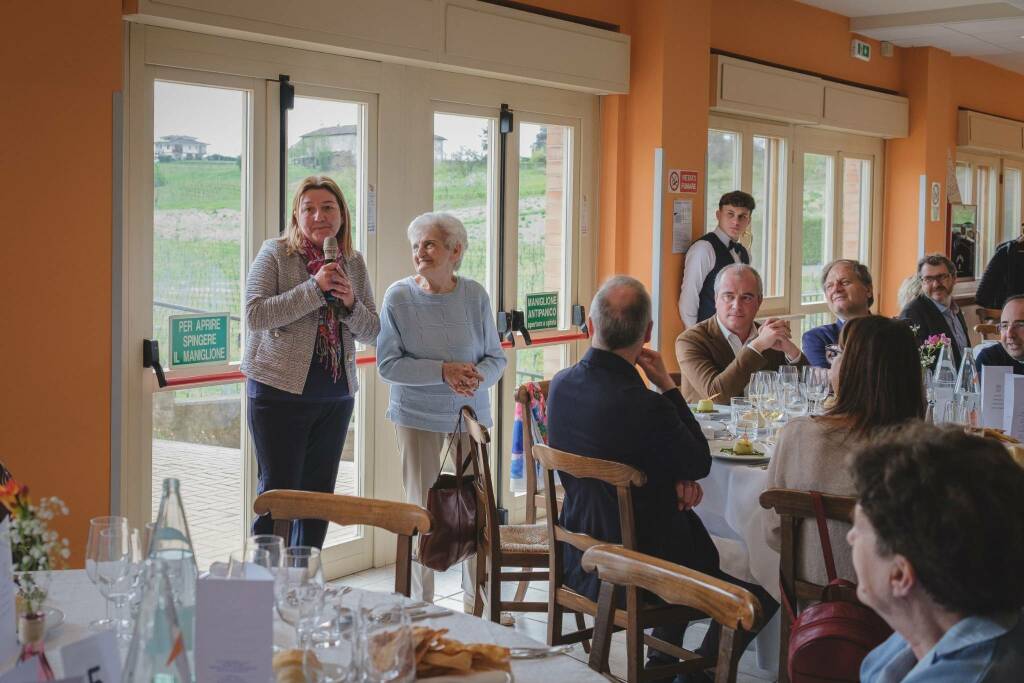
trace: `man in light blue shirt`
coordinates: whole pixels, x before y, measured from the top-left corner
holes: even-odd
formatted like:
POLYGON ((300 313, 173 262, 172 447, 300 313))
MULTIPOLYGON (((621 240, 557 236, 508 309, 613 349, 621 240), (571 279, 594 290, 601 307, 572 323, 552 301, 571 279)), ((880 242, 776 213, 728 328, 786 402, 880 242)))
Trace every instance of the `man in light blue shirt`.
POLYGON ((1024 583, 1019 579, 1024 559, 1024 473, 999 442, 967 434, 960 428, 917 424, 862 448, 853 458, 852 469, 859 498, 850 534, 859 599, 878 613, 896 632, 864 658, 860 672, 862 683, 1000 683, 1024 680, 1024 583))

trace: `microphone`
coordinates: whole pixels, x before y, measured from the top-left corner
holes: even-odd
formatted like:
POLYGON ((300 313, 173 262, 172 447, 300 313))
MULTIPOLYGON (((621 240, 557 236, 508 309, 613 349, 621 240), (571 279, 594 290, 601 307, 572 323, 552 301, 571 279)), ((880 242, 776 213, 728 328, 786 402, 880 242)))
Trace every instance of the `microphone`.
MULTIPOLYGON (((337 237, 331 236, 325 238, 323 245, 324 259, 324 265, 337 262, 339 253, 337 237)), ((329 290, 323 293, 327 302, 332 302, 337 299, 329 290)))

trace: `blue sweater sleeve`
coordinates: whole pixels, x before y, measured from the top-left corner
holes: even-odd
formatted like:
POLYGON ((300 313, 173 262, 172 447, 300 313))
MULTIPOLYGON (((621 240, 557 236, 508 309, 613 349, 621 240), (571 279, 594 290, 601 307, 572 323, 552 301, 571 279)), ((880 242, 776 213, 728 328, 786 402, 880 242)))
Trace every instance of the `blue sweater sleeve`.
POLYGON ((825 348, 830 342, 827 338, 823 329, 819 328, 813 328, 802 335, 802 351, 807 358, 811 366, 826 368, 831 367, 825 357, 825 348))

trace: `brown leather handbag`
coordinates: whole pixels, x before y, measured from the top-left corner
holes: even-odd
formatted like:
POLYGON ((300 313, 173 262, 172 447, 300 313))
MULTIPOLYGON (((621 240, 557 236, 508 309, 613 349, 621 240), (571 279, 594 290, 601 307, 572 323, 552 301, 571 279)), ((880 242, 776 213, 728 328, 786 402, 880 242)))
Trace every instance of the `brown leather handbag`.
POLYGON ((855 585, 837 576, 821 493, 811 492, 829 582, 822 592, 822 601, 801 611, 798 617, 794 614, 793 599, 782 592, 783 603, 792 621, 788 651, 788 670, 791 683, 858 682, 861 663, 865 656, 891 634, 891 628, 872 610, 857 599, 855 585))
POLYGON ((418 550, 419 562, 430 569, 444 571, 475 553, 477 537, 477 500, 475 487, 476 463, 471 454, 467 454, 475 474, 467 474, 463 454, 463 438, 461 411, 455 430, 451 436, 447 450, 435 482, 428 491, 426 507, 433 519, 431 533, 420 536, 418 550), (443 468, 454 443, 455 450, 454 460, 456 471, 454 475, 443 472, 443 468))

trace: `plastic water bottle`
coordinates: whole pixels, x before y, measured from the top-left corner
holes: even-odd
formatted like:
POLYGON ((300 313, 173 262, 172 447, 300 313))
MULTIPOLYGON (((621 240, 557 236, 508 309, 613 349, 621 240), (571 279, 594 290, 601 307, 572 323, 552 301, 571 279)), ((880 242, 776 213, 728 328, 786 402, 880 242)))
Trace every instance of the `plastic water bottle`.
POLYGON ((163 492, 156 524, 153 531, 148 554, 150 559, 158 561, 163 567, 173 598, 177 621, 183 635, 185 648, 191 662, 194 645, 194 622, 198 571, 183 504, 180 496, 179 481, 173 478, 163 480, 163 492))
POLYGON ((175 604, 175 599, 165 563, 156 559, 148 559, 143 572, 143 585, 139 611, 125 664, 123 680, 135 683, 190 683, 193 678, 190 653, 185 649, 184 638, 175 604))

